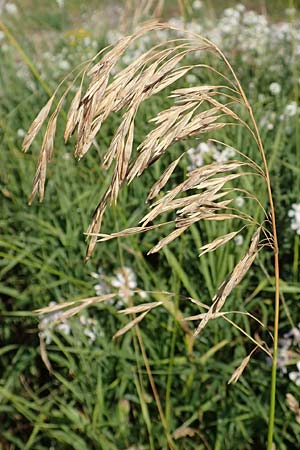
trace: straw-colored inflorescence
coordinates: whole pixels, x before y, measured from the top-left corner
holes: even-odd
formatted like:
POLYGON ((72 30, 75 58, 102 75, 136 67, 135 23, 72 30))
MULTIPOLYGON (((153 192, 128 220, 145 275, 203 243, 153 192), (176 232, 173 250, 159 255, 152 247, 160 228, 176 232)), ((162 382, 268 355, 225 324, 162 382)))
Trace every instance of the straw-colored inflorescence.
MULTIPOLYGON (((122 111, 122 119, 103 158, 103 164, 106 169, 115 164, 110 184, 98 205, 87 233, 90 239, 87 252, 87 259, 92 255, 96 242, 146 231, 165 224, 148 225, 166 213, 174 213, 176 217, 166 223, 174 225, 174 229, 159 241, 148 253, 154 253, 159 251, 196 223, 202 221, 224 221, 238 219, 239 223, 256 228, 249 250, 238 263, 227 280, 220 287, 211 306, 195 332, 199 333, 206 323, 218 313, 232 289, 239 283, 252 264, 260 248, 260 237, 262 233, 271 243, 272 237, 263 225, 233 206, 234 193, 238 189, 232 184, 242 177, 257 175, 264 178, 265 174, 258 164, 239 151, 241 159, 212 163, 196 169, 187 174, 187 178, 166 193, 161 194, 183 155, 174 160, 150 189, 147 201, 160 197, 150 205, 150 210, 140 221, 140 226, 107 235, 100 232, 105 210, 108 204, 117 202, 120 188, 143 174, 154 162, 163 157, 175 142, 212 133, 232 123, 239 123, 247 127, 257 141, 253 131, 234 110, 235 105, 247 107, 244 95, 237 84, 218 72, 225 84, 197 86, 173 90, 170 96, 174 104, 149 121, 155 125, 135 150, 133 144, 136 117, 141 103, 187 75, 196 65, 182 64, 191 54, 209 50, 218 54, 216 47, 204 38, 187 35, 187 39, 174 39, 149 49, 127 67, 116 71, 119 60, 130 45, 144 34, 164 29, 165 25, 152 21, 145 24, 132 35, 124 37, 112 48, 107 48, 86 65, 80 72, 81 82, 69 107, 64 136, 66 142, 76 131, 77 137, 75 155, 79 160, 88 152, 104 121, 114 112, 122 111), (90 81, 84 91, 83 87, 86 74, 90 81)), ((43 201, 47 164, 52 158, 57 118, 65 98, 70 89, 70 84, 49 119, 41 149, 30 201, 38 194, 43 201)), ((23 147, 26 152, 49 115, 56 92, 47 103, 32 124, 24 141, 23 147)), ((213 251, 231 240, 239 233, 240 229, 218 237, 201 248, 201 254, 213 251)), ((243 190, 243 194, 251 198, 253 194, 243 190)))
MULTIPOLYGON (((123 37, 114 47, 105 49, 77 72, 76 79, 81 78, 81 82, 74 96, 68 111, 64 137, 66 142, 72 134, 76 134, 75 156, 80 159, 87 153, 100 132, 103 122, 113 113, 121 112, 121 121, 103 158, 103 166, 107 169, 113 166, 112 176, 108 187, 95 210, 88 232, 89 240, 87 259, 91 256, 97 242, 147 231, 167 224, 174 228, 152 248, 149 253, 158 252, 199 221, 230 221, 239 224, 239 229, 218 237, 200 248, 201 254, 213 251, 233 239, 243 227, 253 228, 253 236, 248 250, 218 289, 208 310, 203 314, 194 335, 198 335, 209 321, 219 316, 227 298, 245 276, 262 247, 268 245, 273 248, 275 256, 276 294, 276 317, 274 341, 274 355, 276 360, 277 344, 279 278, 277 241, 274 209, 267 165, 263 147, 252 111, 246 96, 230 64, 221 51, 207 39, 187 33, 185 38, 173 39, 153 46, 124 69, 119 61, 132 43, 147 33, 155 34, 166 28, 175 35, 176 29, 154 21, 146 23, 130 36, 123 37), (109 203, 116 203, 121 188, 143 174, 149 167, 168 152, 174 143, 185 140, 215 133, 220 129, 237 123, 247 129, 259 151, 255 162, 241 151, 237 151, 238 158, 225 162, 215 162, 191 171, 185 179, 167 192, 163 191, 184 155, 175 158, 149 190, 147 201, 157 200, 152 203, 148 212, 135 227, 107 235, 100 232, 105 211, 109 203), (150 120, 153 127, 135 149, 134 140, 137 115, 141 104, 185 77, 192 71, 201 69, 213 71, 221 80, 220 84, 175 88, 170 95, 173 104, 150 120), (241 177, 257 176, 264 181, 269 200, 270 217, 253 193, 235 186, 241 177), (260 222, 235 207, 233 201, 236 192, 242 193, 246 197, 257 202, 262 212, 260 222), (214 54, 224 63, 226 75, 208 65, 191 63, 191 56, 207 51, 214 54), (172 216, 171 220, 153 224, 159 217, 172 216), (248 120, 244 121, 239 114, 243 107, 248 114, 248 120), (271 231, 264 227, 266 223, 271 223, 271 231)), ((62 95, 48 122, 40 153, 30 203, 37 194, 43 201, 47 164, 52 158, 57 117, 62 107, 63 102, 72 87, 72 82, 62 95)), ((48 117, 56 96, 56 92, 33 122, 22 146, 27 150, 48 117)), ((116 335, 119 336, 142 320, 147 313, 162 302, 144 304, 123 313, 142 313, 116 335)), ((69 313, 74 313, 72 306, 69 313)))

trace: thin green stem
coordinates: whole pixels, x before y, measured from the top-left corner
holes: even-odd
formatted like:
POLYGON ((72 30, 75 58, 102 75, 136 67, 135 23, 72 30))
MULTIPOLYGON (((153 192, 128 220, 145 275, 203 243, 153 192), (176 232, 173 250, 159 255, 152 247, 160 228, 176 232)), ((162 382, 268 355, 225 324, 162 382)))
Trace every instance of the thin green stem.
POLYGON ((23 60, 27 65, 34 76, 38 81, 44 90, 49 96, 50 98, 52 95, 52 91, 50 87, 48 85, 42 78, 40 74, 36 68, 33 63, 23 49, 13 35, 9 29, 0 18, 0 29, 2 29, 13 46, 18 52, 23 60))
POLYGON ((170 434, 168 429, 168 425, 165 417, 160 399, 154 380, 150 366, 149 362, 144 346, 141 334, 139 327, 136 327, 136 332, 139 343, 143 358, 147 373, 152 390, 155 400, 159 413, 160 417, 166 436, 168 444, 170 450, 176 450, 176 446, 170 434))

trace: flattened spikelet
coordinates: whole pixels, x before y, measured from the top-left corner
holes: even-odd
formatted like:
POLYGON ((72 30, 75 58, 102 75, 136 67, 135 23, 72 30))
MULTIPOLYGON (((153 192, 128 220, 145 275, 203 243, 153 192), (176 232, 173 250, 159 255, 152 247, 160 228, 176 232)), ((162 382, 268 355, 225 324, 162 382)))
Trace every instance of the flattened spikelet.
POLYGON ((128 323, 116 333, 113 337, 113 339, 115 339, 121 336, 131 329, 136 325, 143 320, 146 315, 148 314, 149 310, 147 310, 141 314, 128 323))
POLYGON ((82 88, 80 85, 80 87, 77 91, 71 103, 68 113, 67 117, 67 121, 64 134, 64 139, 66 143, 73 132, 78 122, 80 114, 79 113, 79 109, 81 98, 82 92, 82 88))
POLYGON ((187 228, 187 226, 182 226, 181 228, 177 228, 166 237, 159 241, 159 243, 152 248, 148 253, 148 255, 151 254, 153 254, 159 251, 165 246, 167 245, 182 234, 187 228))
POLYGON ((240 283, 243 278, 250 268, 257 255, 258 251, 258 246, 261 228, 258 228, 254 234, 252 238, 252 242, 247 252, 241 260, 237 264, 226 281, 222 283, 215 296, 213 299, 213 304, 205 315, 205 316, 201 321, 194 333, 195 337, 199 334, 207 324, 209 320, 215 317, 215 314, 219 312, 223 306, 227 298, 235 287, 240 283))
POLYGON ((24 152, 27 152, 32 143, 48 116, 55 97, 55 93, 48 101, 44 107, 41 110, 37 116, 32 123, 23 141, 22 148, 24 152))
POLYGON ((239 234, 241 230, 238 231, 229 233, 225 235, 221 236, 217 238, 213 241, 201 247, 200 250, 202 250, 199 256, 201 256, 208 252, 214 251, 215 250, 221 246, 224 245, 231 240, 238 234, 239 234))
POLYGON ((244 358, 240 365, 235 370, 232 375, 228 382, 228 384, 233 384, 237 383, 237 382, 241 376, 249 362, 251 357, 251 354, 248 355, 248 356, 244 358))
POLYGON ((156 197, 161 190, 166 184, 167 183, 182 157, 182 154, 181 156, 171 163, 170 165, 161 176, 151 189, 149 194, 147 198, 147 202, 155 197, 156 197))
POLYGON ((149 303, 141 304, 137 306, 133 306, 119 311, 120 314, 127 314, 125 315, 131 314, 135 314, 146 311, 149 311, 163 304, 163 302, 159 301, 161 302, 153 302, 149 303))

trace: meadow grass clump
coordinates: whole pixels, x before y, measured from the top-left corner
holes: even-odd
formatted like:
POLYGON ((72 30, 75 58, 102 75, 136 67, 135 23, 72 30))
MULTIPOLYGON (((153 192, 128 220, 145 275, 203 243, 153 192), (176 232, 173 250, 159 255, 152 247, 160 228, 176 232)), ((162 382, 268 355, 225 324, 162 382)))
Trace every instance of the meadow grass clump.
MULTIPOLYGON (((149 255, 159 252, 184 233, 192 230, 201 223, 215 231, 215 237, 199 247, 200 256, 218 250, 243 233, 247 233, 249 246, 221 282, 210 304, 191 299, 200 309, 200 314, 178 318, 192 346, 194 340, 213 319, 222 318, 237 326, 226 317, 230 311, 223 311, 229 296, 239 285, 262 250, 267 247, 274 252, 275 308, 273 355, 265 343, 246 333, 254 346, 231 377, 230 382, 237 381, 257 348, 273 358, 268 442, 267 449, 272 450, 274 427, 279 315, 279 269, 277 236, 274 205, 266 155, 251 106, 234 70, 222 51, 208 39, 185 31, 183 37, 177 38, 178 28, 154 21, 145 23, 132 34, 122 38, 113 46, 104 49, 84 65, 78 66, 65 80, 75 75, 57 101, 58 94, 65 81, 61 83, 33 122, 23 142, 23 150, 27 151, 47 119, 47 124, 39 156, 30 202, 38 195, 41 202, 44 197, 47 167, 53 156, 57 119, 67 95, 79 83, 68 110, 64 136, 65 141, 76 135, 75 155, 79 160, 87 154, 109 116, 119 114, 119 123, 107 150, 101 157, 103 165, 110 175, 110 181, 95 211, 87 233, 89 241, 86 258, 90 258, 97 242, 134 235, 156 229, 167 229, 166 233, 148 251, 149 255), (122 189, 147 173, 148 169, 163 160, 165 166, 148 192, 146 202, 154 201, 145 215, 132 227, 107 233, 100 232, 108 204, 116 205, 122 189), (227 147, 225 143, 218 139, 218 131, 226 127, 244 127, 256 149, 250 155, 230 144, 232 158, 219 159, 216 155, 214 161, 194 168, 180 180, 176 174, 185 153, 178 143, 191 141, 209 133, 211 144, 227 147), (140 141, 136 142, 135 129, 140 118, 139 109, 157 94, 161 95, 165 89, 169 92, 170 106, 159 111, 150 121, 153 126, 140 141), (124 68, 120 62, 124 54, 133 43, 149 33, 154 35, 151 45, 137 58, 124 68), (220 82, 213 84, 205 83, 198 86, 180 86, 180 82, 198 71, 215 75, 220 82), (268 204, 263 206, 255 186, 266 192, 268 204), (167 29, 171 37, 163 43, 154 41, 167 29), (202 62, 202 54, 209 52, 210 62, 202 62), (254 206, 255 215, 250 213, 253 207, 243 208, 244 202, 254 206), (198 320, 198 324, 193 331, 189 324, 198 320), (216 66, 211 62, 213 54, 216 58, 216 66)), ((148 313, 161 306, 172 312, 172 303, 168 300, 150 301, 133 305, 128 294, 127 307, 120 312, 133 318, 114 335, 116 339, 134 327, 162 424, 170 448, 175 448, 174 440, 169 431, 165 412, 162 407, 138 325, 148 313)), ((90 305, 111 300, 115 293, 85 299, 78 303, 68 302, 41 309, 42 314, 61 312, 60 320, 65 320, 90 305)))

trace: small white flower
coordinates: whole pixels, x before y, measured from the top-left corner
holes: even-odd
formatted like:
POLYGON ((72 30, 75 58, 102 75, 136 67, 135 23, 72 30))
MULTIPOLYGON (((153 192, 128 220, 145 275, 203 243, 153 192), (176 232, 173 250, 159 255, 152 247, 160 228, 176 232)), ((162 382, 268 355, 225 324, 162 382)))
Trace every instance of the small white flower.
POLYGON ((83 334, 88 337, 90 345, 91 344, 96 340, 97 336, 104 336, 104 333, 102 329, 99 333, 99 330, 97 330, 97 322, 96 320, 89 317, 84 316, 86 315, 80 315, 79 319, 81 326, 82 324, 83 334))
POLYGON ((59 60, 58 66, 60 69, 66 71, 70 69, 70 63, 66 60, 61 60, 60 62, 59 60))
POLYGON ((57 329, 61 332, 67 335, 70 335, 71 329, 71 328, 68 322, 66 321, 64 321, 62 322, 57 325, 57 329))
MULTIPOLYGON (((271 114, 265 114, 260 120, 260 125, 262 128, 266 128, 267 130, 271 130, 274 128, 274 124, 269 120, 275 120, 275 117, 269 115, 271 114)), ((281 120, 283 120, 285 118, 282 116, 281 120)))
POLYGON ((237 196, 235 200, 235 203, 238 208, 241 208, 244 204, 245 202, 243 197, 241 196, 237 196))
POLYGON ((14 3, 10 2, 6 4, 4 8, 7 13, 12 15, 16 15, 18 13, 18 9, 16 5, 14 3))
POLYGON ((0 30, 0 43, 3 39, 4 41, 5 33, 4 32, 0 30))
POLYGON ((63 160, 68 161, 72 159, 72 157, 71 153, 67 152, 63 154, 62 157, 63 160))
POLYGON ((56 0, 56 2, 59 7, 59 8, 63 8, 64 6, 64 0, 56 0))
POLYGON ((213 153, 213 159, 217 162, 221 162, 219 163, 226 162, 235 154, 235 153, 233 149, 229 147, 227 147, 222 150, 215 149, 213 153))
POLYGON ((291 208, 288 212, 288 215, 291 219, 291 229, 295 231, 296 231, 297 234, 300 235, 300 203, 298 204, 294 203, 291 208))
POLYGON ((108 289, 107 283, 106 285, 105 281, 102 280, 94 286, 95 292, 97 296, 102 296, 108 293, 107 291, 108 289))
POLYGON ((240 4, 237 4, 235 8, 237 8, 235 9, 241 13, 243 13, 246 9, 246 8, 243 4, 239 3, 240 4))
MULTIPOLYGON (((71 330, 70 326, 67 320, 58 321, 61 317, 62 311, 54 311, 52 312, 41 316, 39 326, 39 330, 40 330, 39 334, 45 341, 47 345, 51 343, 52 339, 52 334, 54 333, 55 329, 69 336, 71 330)), ((57 302, 50 302, 48 306, 55 306, 57 302)))
POLYGON ((272 82, 269 87, 270 93, 275 96, 280 94, 281 90, 281 88, 280 84, 276 82, 272 82))
POLYGON ((240 12, 236 9, 232 8, 228 8, 224 10, 224 16, 229 18, 230 20, 234 22, 235 20, 240 18, 240 12))
POLYGON ((229 147, 225 147, 223 151, 223 153, 225 153, 228 159, 233 158, 235 155, 235 150, 233 148, 229 147))
POLYGON ((194 10, 200 10, 203 6, 203 2, 200 0, 194 0, 193 4, 192 5, 194 10))
POLYGON ((289 373, 289 377, 291 381, 292 381, 298 386, 300 386, 300 361, 298 361, 296 365, 297 367, 297 371, 293 371, 289 373))
POLYGON ((121 307, 124 300, 128 302, 128 298, 133 295, 133 289, 136 289, 137 285, 136 276, 132 269, 128 267, 124 267, 116 270, 116 276, 111 279, 110 283, 113 287, 118 288, 118 295, 120 298, 119 302, 117 302, 116 307, 121 307))
POLYGON ((286 117, 292 117, 296 115, 297 113, 297 103, 294 101, 290 102, 285 108, 284 112, 286 117))
POLYGON ((89 342, 92 343, 96 340, 96 334, 93 330, 86 328, 84 330, 84 334, 89 338, 89 342))
POLYGON ((21 138, 24 138, 26 134, 25 130, 21 128, 17 130, 17 136, 21 138))
POLYGON ((234 237, 234 241, 237 246, 241 246, 243 244, 244 240, 243 236, 240 234, 239 234, 234 237))
POLYGON ((138 292, 137 292, 140 297, 144 300, 146 300, 148 297, 148 295, 146 291, 142 290, 138 290, 138 292))
POLYGON ((202 143, 198 144, 197 149, 199 151, 203 154, 208 153, 213 149, 212 145, 204 142, 200 142, 202 143))
POLYGON ((191 74, 188 74, 186 78, 188 83, 190 84, 188 85, 193 85, 197 83, 197 77, 193 74, 189 73, 191 74))
POLYGON ((106 276, 104 272, 100 266, 98 269, 98 272, 92 272, 90 275, 94 278, 98 280, 98 283, 94 286, 95 292, 97 296, 101 296, 107 294, 111 292, 111 290, 106 280, 106 276))
POLYGON ((200 151, 194 148, 190 148, 187 152, 187 153, 189 160, 188 170, 191 171, 199 167, 203 166, 204 162, 203 157, 200 151))

